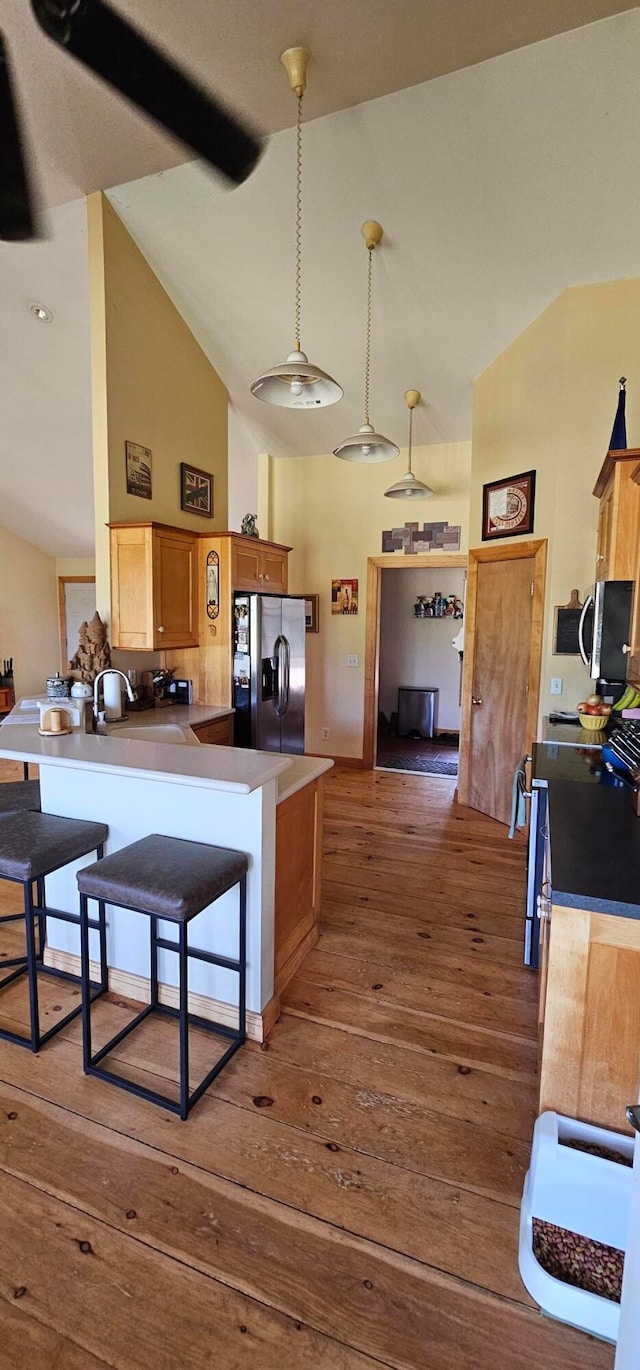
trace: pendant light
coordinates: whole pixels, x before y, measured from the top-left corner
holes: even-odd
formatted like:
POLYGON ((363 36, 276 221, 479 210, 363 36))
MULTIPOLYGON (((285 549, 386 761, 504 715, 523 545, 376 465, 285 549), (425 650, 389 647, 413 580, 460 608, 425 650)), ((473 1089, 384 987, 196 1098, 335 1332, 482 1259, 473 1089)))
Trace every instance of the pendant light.
POLYGON ((399 448, 388 439, 376 432, 370 422, 369 415, 370 364, 371 344, 372 260, 374 250, 383 238, 383 227, 375 221, 367 221, 362 226, 361 232, 365 240, 368 254, 367 295, 367 314, 365 356, 364 421, 357 433, 345 439, 334 450, 334 455, 346 461, 365 463, 381 462, 391 459, 399 454, 399 448))
POLYGON ((386 497, 398 499, 403 498, 427 498, 433 496, 434 492, 430 487, 415 477, 412 471, 411 459, 412 455, 412 436, 413 414, 414 408, 419 404, 421 397, 420 392, 416 390, 406 390, 405 398, 409 411, 408 470, 401 480, 395 483, 384 492, 386 497))
POLYGON ((308 360, 301 348, 300 334, 301 306, 301 215, 302 193, 302 99, 306 86, 306 76, 309 52, 301 46, 284 51, 280 59, 287 71, 292 89, 297 97, 295 263, 294 349, 283 363, 264 372, 251 384, 251 392, 256 398, 272 405, 294 409, 310 409, 329 406, 342 398, 343 390, 333 378, 308 360))

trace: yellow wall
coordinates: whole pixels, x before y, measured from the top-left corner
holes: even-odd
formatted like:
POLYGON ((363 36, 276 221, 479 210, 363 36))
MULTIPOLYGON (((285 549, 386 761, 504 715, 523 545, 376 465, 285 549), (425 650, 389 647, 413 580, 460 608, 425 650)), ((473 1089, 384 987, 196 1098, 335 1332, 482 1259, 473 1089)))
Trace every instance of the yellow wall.
POLYGON ((90 578, 95 575, 95 558, 57 558, 55 562, 56 577, 70 577, 74 576, 90 578))
MULTIPOLYGON (((415 474, 435 488, 436 497, 423 501, 394 501, 384 498, 384 490, 406 471, 406 451, 393 462, 370 465, 346 463, 331 455, 277 460, 263 459, 261 466, 261 492, 270 491, 270 518, 267 526, 258 525, 262 534, 294 548, 290 560, 290 593, 320 594, 319 634, 307 634, 306 748, 308 752, 361 757, 362 751, 364 688, 365 602, 367 558, 381 554, 381 531, 408 521, 443 520, 462 526, 462 551, 468 548, 468 493, 471 452, 469 442, 418 448, 413 453, 415 474), (359 580, 359 615, 344 617, 331 615, 331 579, 355 577, 359 580), (347 655, 358 655, 358 668, 347 667, 347 655), (330 728, 329 740, 322 739, 322 727, 330 728)), ((268 515, 264 497, 260 504, 262 522, 268 515)), ((403 562, 410 567, 412 558, 403 556, 403 562)))
POLYGON ((16 697, 45 695, 45 678, 59 669, 60 649, 59 645, 56 564, 54 559, 6 529, 0 527, 0 660, 14 658, 16 697))
POLYGON ((475 390, 471 479, 470 546, 481 546, 482 483, 535 468, 537 475, 534 537, 547 537, 549 546, 540 710, 542 716, 554 707, 571 708, 589 691, 589 676, 578 657, 553 655, 553 607, 567 603, 574 586, 583 593, 594 580, 598 503, 591 493, 607 449, 617 402, 619 376, 631 378, 627 406, 628 445, 640 444, 640 386, 632 380, 640 374, 640 279, 567 288, 477 380, 475 390), (565 688, 561 698, 549 695, 550 676, 562 676, 565 688))
POLYGON ((88 198, 91 320, 97 602, 102 618, 109 619, 108 542, 104 524, 109 521, 152 520, 199 531, 227 528, 227 390, 105 196, 98 192, 88 198), (180 461, 185 461, 214 474, 214 518, 209 521, 180 510, 180 461), (126 493, 125 442, 129 440, 152 450, 152 500, 146 500, 126 493))

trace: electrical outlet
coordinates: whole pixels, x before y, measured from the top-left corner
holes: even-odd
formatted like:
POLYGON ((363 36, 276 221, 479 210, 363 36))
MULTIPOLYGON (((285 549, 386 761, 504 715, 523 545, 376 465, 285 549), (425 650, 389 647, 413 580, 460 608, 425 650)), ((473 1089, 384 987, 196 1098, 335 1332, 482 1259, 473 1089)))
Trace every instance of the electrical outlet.
POLYGON ((563 678, 553 677, 555 678, 551 678, 550 687, 550 693, 553 695, 561 695, 563 692, 563 678))
POLYGON ((328 727, 323 727, 321 732, 322 740, 329 740, 330 732, 328 727))
POLYGON ((347 655, 347 667, 357 668, 359 664, 359 659, 358 655, 354 654, 347 655))

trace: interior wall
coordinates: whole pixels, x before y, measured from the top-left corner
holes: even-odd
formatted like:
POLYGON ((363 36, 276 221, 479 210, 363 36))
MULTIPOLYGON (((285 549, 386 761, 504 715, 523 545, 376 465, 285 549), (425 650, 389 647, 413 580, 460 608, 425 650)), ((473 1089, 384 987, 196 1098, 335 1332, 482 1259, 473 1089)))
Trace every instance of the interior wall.
POLYGON ((256 514, 258 510, 258 445, 246 421, 237 409, 230 403, 228 414, 228 529, 239 532, 243 517, 248 513, 256 514))
POLYGON ((436 704, 435 729, 442 731, 458 731, 460 724, 459 696, 461 665, 458 652, 452 647, 452 640, 462 626, 461 621, 451 618, 417 618, 413 610, 418 595, 432 596, 439 590, 445 597, 452 594, 464 599, 465 572, 462 568, 384 570, 383 569, 381 580, 379 707, 389 721, 397 708, 398 686, 433 686, 439 690, 436 704))
POLYGON ((0 526, 0 661, 13 657, 16 696, 45 696, 45 678, 59 669, 60 650, 58 628, 57 576, 55 559, 0 526))
MULTIPOLYGON (((461 551, 468 549, 468 512, 471 447, 469 442, 420 447, 413 451, 414 474, 434 487, 434 498, 419 502, 387 500, 383 492, 407 470, 406 449, 395 461, 371 465, 343 462, 331 455, 270 460, 270 537, 293 548, 290 558, 290 593, 319 594, 319 633, 307 635, 306 750, 314 754, 362 757, 364 701, 364 665, 367 558, 380 555, 382 531, 412 521, 443 521, 461 525, 461 551), (357 578, 359 583, 358 615, 341 616, 331 614, 331 583, 333 578, 357 578), (346 664, 349 655, 356 655, 357 667, 346 664)), ((397 556, 410 566, 410 559, 398 552, 397 556)), ((263 472, 263 489, 268 482, 263 472)))
POLYGON ((567 288, 478 379, 475 386, 471 481, 470 546, 481 546, 482 486, 485 482, 533 469, 537 472, 534 536, 549 539, 540 707, 541 716, 554 707, 572 709, 589 689, 589 678, 579 656, 558 656, 553 653, 554 606, 567 604, 574 586, 583 595, 594 581, 598 504, 591 492, 608 448, 617 401, 619 376, 631 377, 627 403, 628 446, 640 445, 640 387, 632 381, 640 372, 640 278, 567 288), (563 695, 549 694, 552 675, 563 679, 563 695))
POLYGON ((107 522, 152 520, 201 532, 228 528, 228 397, 226 388, 109 202, 99 191, 88 198, 92 363, 97 602, 102 618, 110 619, 107 522), (214 475, 214 517, 210 520, 180 509, 180 463, 185 461, 214 475), (126 494, 125 442, 129 440, 152 451, 152 499, 126 494))

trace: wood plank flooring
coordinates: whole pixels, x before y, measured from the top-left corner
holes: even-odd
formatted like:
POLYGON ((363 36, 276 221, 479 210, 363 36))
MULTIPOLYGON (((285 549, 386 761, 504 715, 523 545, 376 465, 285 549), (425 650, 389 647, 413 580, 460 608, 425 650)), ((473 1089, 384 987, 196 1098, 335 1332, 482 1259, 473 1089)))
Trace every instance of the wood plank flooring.
MULTIPOLYGON (((381 1365, 400 1370, 612 1370, 612 1348, 540 1316, 520 1282, 517 1265, 519 1203, 536 1106, 536 977, 521 966, 524 842, 508 843, 503 827, 454 804, 449 780, 338 768, 326 779, 325 894, 320 939, 285 994, 283 1015, 266 1046, 246 1045, 183 1125, 173 1115, 82 1074, 79 1024, 73 1023, 38 1056, 0 1041, 0 1370, 98 1370, 101 1365, 133 1370, 358 1370, 381 1365)), ((175 1087, 177 1059, 170 1022, 160 1019, 120 1045, 117 1068, 130 1077, 175 1087)), ((112 998, 96 1006, 96 1025, 105 1037, 133 1012, 132 1004, 112 998)), ((60 982, 43 981, 42 1002, 47 1023, 66 1010, 75 992, 60 982)), ((1 1025, 24 1026, 28 1016, 22 985, 0 995, 1 1025)), ((198 1073, 211 1046, 194 1031, 191 1066, 198 1073)), ((0 928, 0 961, 15 949, 16 927, 0 928)), ((0 884, 0 913, 16 907, 16 889, 0 884)), ((14 778, 0 762, 0 778, 14 778)))

